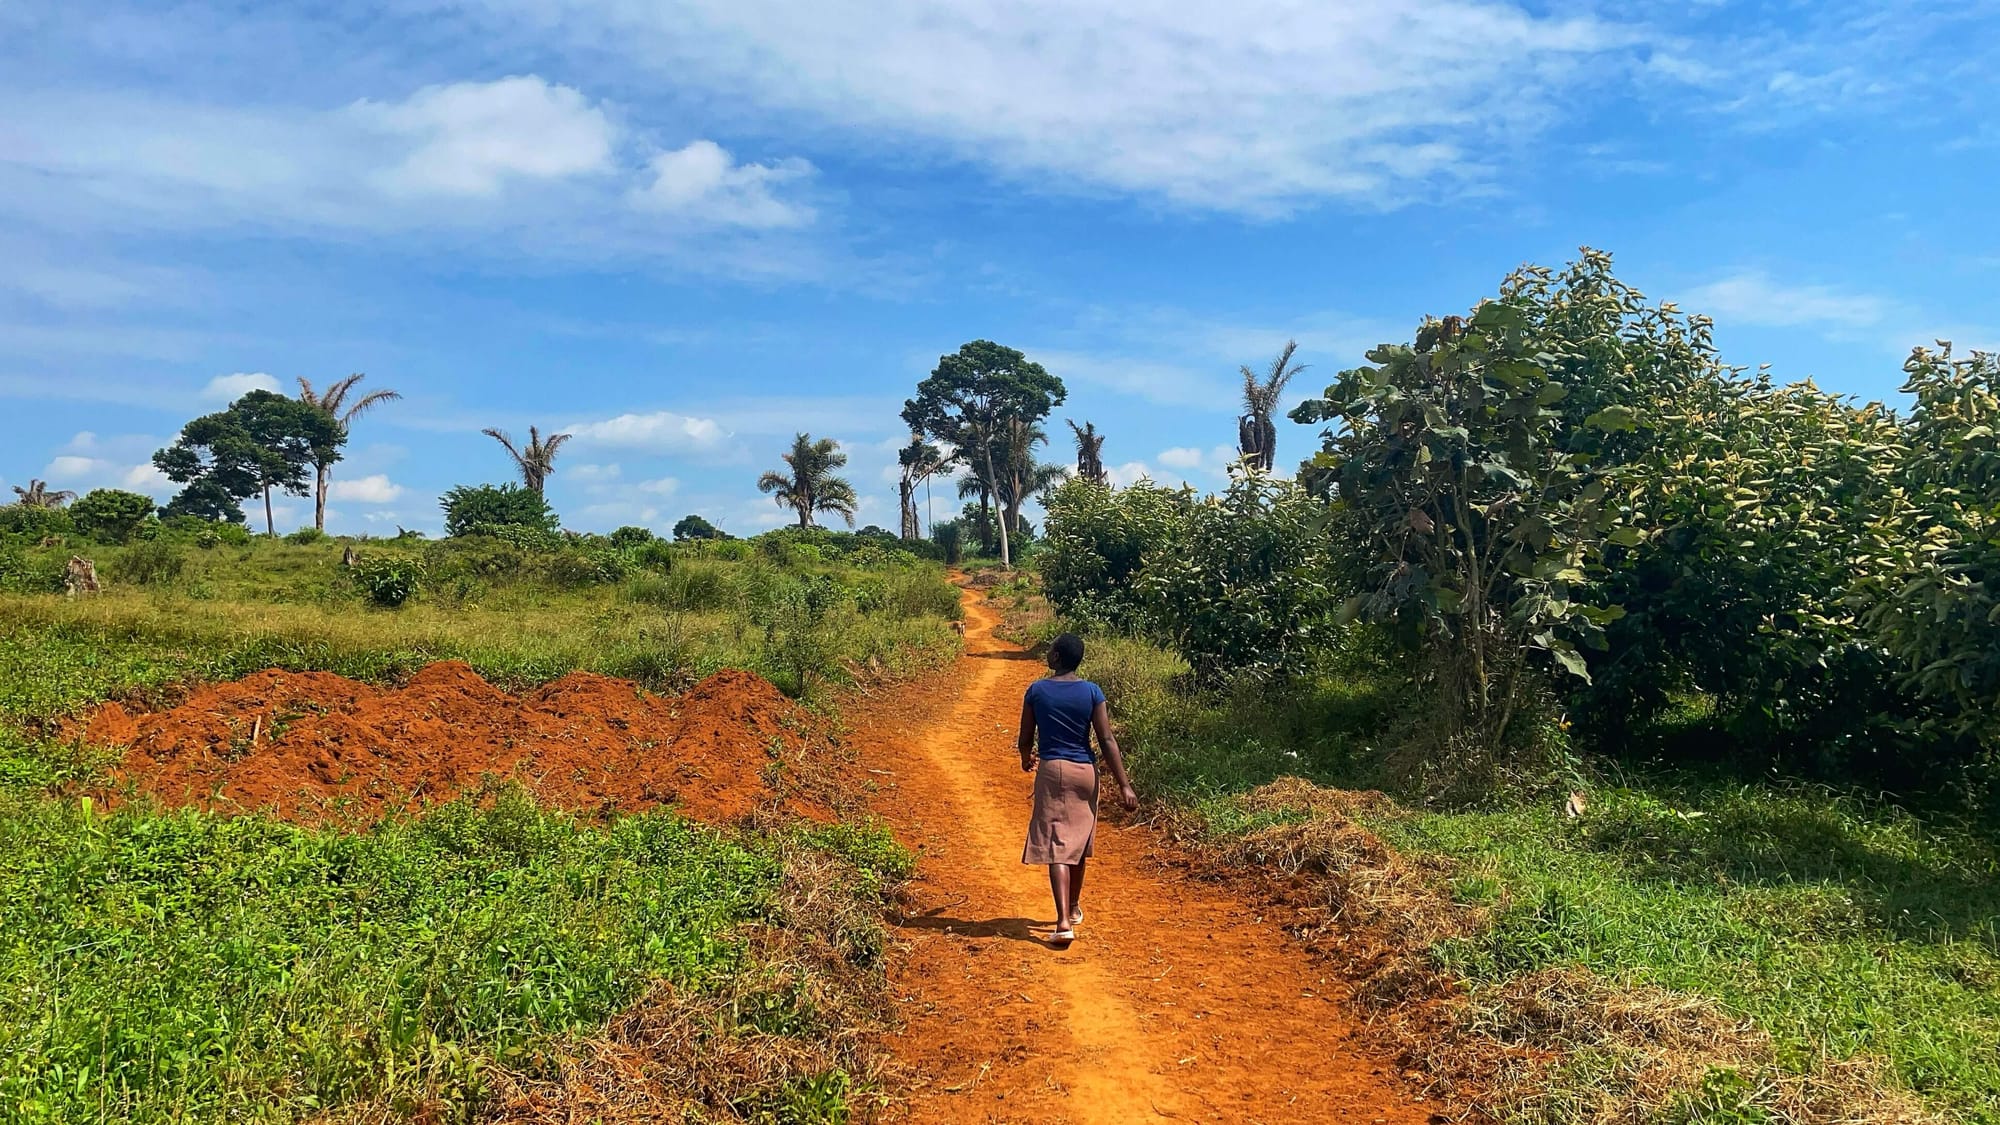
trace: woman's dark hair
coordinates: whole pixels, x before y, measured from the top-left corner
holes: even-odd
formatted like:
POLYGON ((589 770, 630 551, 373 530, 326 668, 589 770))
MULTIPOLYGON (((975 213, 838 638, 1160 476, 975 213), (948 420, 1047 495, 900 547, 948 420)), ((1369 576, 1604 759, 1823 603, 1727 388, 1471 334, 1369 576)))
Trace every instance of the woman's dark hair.
POLYGON ((1058 674, 1066 674, 1075 671, 1082 662, 1084 655, 1084 643, 1080 637, 1072 633, 1064 633, 1056 638, 1051 644, 1047 658, 1049 667, 1058 674))

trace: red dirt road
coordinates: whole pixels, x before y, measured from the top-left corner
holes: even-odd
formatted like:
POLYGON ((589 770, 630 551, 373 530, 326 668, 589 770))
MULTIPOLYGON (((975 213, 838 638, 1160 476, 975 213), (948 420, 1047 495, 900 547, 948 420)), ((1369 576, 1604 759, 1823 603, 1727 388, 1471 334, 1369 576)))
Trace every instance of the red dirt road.
POLYGON ((884 1117, 890 1121, 945 1122, 1129 1123, 1161 1120, 1409 1125, 1429 1120, 1431 1106, 1404 1088, 1392 1063, 1360 1040, 1339 979, 1228 892, 1148 858, 1165 845, 1152 829, 1101 821, 1082 905, 1086 916, 1075 945, 1059 952, 1044 942, 1054 916, 1044 870, 1018 863, 1031 795, 1013 746, 1022 693, 1043 666, 992 634, 997 615, 968 590, 966 650, 950 673, 919 690, 891 690, 857 710, 854 743, 879 787, 872 806, 922 858, 899 935, 910 945, 891 982, 905 1025, 889 1044, 906 1080, 884 1117))

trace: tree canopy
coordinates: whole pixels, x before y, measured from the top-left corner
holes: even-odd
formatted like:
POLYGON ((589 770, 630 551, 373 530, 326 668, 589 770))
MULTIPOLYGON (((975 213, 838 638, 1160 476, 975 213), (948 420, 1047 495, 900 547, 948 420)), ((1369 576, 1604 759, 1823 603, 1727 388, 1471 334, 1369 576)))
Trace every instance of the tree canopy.
POLYGON ((168 514, 185 514, 242 523, 241 501, 262 494, 266 503, 267 533, 276 534, 270 498, 273 489, 304 497, 309 491, 308 470, 338 461, 346 436, 337 421, 315 406, 265 390, 254 390, 235 401, 226 410, 196 418, 185 426, 174 444, 155 453, 153 463, 170 479, 186 487, 168 506, 168 514))

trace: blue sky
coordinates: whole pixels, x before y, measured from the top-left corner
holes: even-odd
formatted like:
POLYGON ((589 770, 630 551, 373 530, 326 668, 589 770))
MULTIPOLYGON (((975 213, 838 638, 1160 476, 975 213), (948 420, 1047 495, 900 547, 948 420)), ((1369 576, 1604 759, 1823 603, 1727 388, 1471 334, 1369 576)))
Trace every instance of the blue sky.
MULTIPOLYGON (((798 428, 843 441, 867 521, 893 527, 899 404, 942 353, 981 336, 1026 349, 1071 387, 1058 416, 1097 422, 1116 473, 1213 485, 1234 430, 1236 369, 1299 339, 1303 393, 1428 314, 1463 311, 1521 262, 1560 263, 1584 243, 1613 251, 1628 282, 1714 318, 1728 360, 1868 397, 1893 398, 1908 347, 1943 335, 1964 348, 1999 344, 2000 3, 1514 4, 1477 0, 1350 0, 1341 4, 855 0, 397 0, 331 5, 0 1, 0 482, 172 491, 145 466, 184 421, 246 387, 362 373, 407 396, 359 423, 330 508, 339 532, 437 529, 436 495, 453 484, 506 480, 509 466, 482 426, 575 432, 549 490, 569 527, 667 526, 689 511, 746 534, 784 519, 753 484, 798 428)), ((1280 462, 1309 451, 1311 431, 1284 425, 1280 462)))

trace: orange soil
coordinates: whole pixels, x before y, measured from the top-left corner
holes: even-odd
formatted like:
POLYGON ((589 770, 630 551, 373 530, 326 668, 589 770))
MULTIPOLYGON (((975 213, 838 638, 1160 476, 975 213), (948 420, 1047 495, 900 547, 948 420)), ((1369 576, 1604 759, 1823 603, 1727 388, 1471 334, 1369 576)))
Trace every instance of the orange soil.
POLYGON ((996 615, 968 590, 967 651, 950 674, 919 691, 889 693, 860 707, 854 741, 879 785, 874 807, 921 856, 908 916, 895 920, 909 947, 891 982, 906 1024, 889 1043, 908 1082, 885 1115, 895 1121, 1124 1123, 1166 1119, 1260 1123, 1355 1122, 1371 1125, 1413 1125, 1429 1118, 1432 1106, 1403 1084, 1388 1056, 1365 1042, 1346 1004, 1345 984, 1240 898, 1157 862, 1168 845, 1149 827, 1101 821, 1087 879, 1079 941, 1060 951, 1045 943, 1054 913, 1044 870, 1018 863, 1031 795, 1013 746, 1022 691, 1043 669, 1017 648, 991 636, 996 615))
POLYGON ((825 746, 811 722, 769 682, 748 672, 724 670, 677 697, 654 696, 626 681, 578 671, 518 697, 499 690, 460 661, 427 666, 399 688, 378 688, 326 673, 260 672, 234 682, 204 686, 172 710, 135 716, 111 703, 91 714, 82 735, 94 744, 126 748, 120 774, 168 804, 271 812, 291 818, 371 817, 383 811, 443 800, 502 778, 518 782, 546 803, 587 811, 628 811, 674 802, 696 819, 724 822, 774 803, 806 816, 827 817, 826 805, 802 794, 775 795, 765 776, 775 746, 791 755, 825 746))

